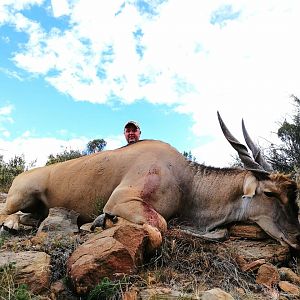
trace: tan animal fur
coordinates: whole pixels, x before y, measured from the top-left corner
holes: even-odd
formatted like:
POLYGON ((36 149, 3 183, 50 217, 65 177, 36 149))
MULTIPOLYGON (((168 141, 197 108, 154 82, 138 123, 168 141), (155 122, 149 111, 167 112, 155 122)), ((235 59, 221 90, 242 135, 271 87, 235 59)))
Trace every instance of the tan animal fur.
MULTIPOLYGON (((11 215, 18 211, 29 212, 36 218, 45 218, 50 207, 64 207, 80 212, 80 222, 91 222, 100 212, 103 207, 103 212, 118 216, 133 223, 142 224, 149 224, 163 232, 166 228, 166 221, 175 216, 190 223, 194 227, 204 234, 213 230, 219 226, 230 222, 251 220, 256 222, 273 237, 294 247, 299 247, 299 221, 296 222, 297 208, 295 200, 297 189, 295 182, 285 176, 277 175, 258 175, 254 172, 240 169, 219 169, 188 162, 179 152, 168 144, 158 141, 147 140, 115 150, 102 152, 61 163, 31 170, 20 174, 14 181, 8 194, 6 205, 1 215, 11 215), (270 197, 272 191, 277 194, 270 197), (265 190, 269 193, 267 197, 265 190)), ((7 225, 12 228, 16 227, 16 219, 7 225)))
POLYGON ((226 138, 238 153, 246 169, 226 168, 220 169, 189 162, 176 149, 161 141, 145 140, 116 150, 106 151, 26 172, 16 177, 9 191, 5 208, 1 211, 2 219, 6 218, 4 225, 10 228, 18 228, 18 223, 46 218, 49 208, 62 206, 77 211, 80 215, 79 222, 90 222, 103 211, 103 213, 94 220, 92 228, 105 225, 108 217, 113 223, 124 221, 157 228, 161 232, 166 231, 167 221, 174 216, 188 224, 204 237, 213 238, 221 236, 214 229, 231 222, 240 221, 254 221, 264 229, 268 234, 282 243, 286 243, 295 248, 300 248, 300 227, 298 219, 298 207, 296 203, 298 188, 296 182, 285 175, 274 173, 269 163, 264 159, 260 150, 251 139, 242 123, 245 140, 253 155, 253 159, 245 146, 232 136, 218 113, 219 122, 226 138), (19 211, 31 213, 28 217, 19 218, 11 215, 19 211))

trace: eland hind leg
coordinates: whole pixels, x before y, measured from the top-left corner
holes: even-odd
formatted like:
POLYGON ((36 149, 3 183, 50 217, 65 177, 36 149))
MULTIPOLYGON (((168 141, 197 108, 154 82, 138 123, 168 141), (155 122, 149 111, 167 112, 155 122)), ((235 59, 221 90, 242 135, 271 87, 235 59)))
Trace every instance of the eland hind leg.
POLYGON ((104 213, 97 217, 94 221, 91 227, 92 232, 97 227, 108 228, 117 225, 117 226, 131 223, 142 225, 148 236, 148 242, 146 249, 149 253, 158 248, 162 242, 162 235, 167 229, 167 223, 163 216, 156 211, 152 205, 145 201, 137 195, 132 188, 126 188, 122 187, 115 190, 104 207, 103 211, 104 213))
POLYGON ((166 221, 162 215, 154 209, 154 207, 149 203, 143 200, 135 189, 127 187, 117 187, 114 191, 110 197, 103 210, 103 214, 96 218, 91 228, 92 230, 96 227, 101 227, 105 228, 107 220, 112 221, 109 223, 118 224, 118 216, 132 223, 141 225, 146 224, 156 228, 162 232, 166 231, 167 227, 166 221))

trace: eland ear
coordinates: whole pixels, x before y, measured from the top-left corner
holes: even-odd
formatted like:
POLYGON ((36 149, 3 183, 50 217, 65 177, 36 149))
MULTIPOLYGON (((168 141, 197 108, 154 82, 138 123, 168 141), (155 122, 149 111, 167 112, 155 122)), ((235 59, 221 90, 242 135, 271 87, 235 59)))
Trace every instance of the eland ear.
POLYGON ((243 194, 244 192, 243 198, 253 198, 253 197, 255 194, 256 190, 258 186, 258 181, 254 175, 250 174, 247 174, 244 180, 243 189, 243 194))

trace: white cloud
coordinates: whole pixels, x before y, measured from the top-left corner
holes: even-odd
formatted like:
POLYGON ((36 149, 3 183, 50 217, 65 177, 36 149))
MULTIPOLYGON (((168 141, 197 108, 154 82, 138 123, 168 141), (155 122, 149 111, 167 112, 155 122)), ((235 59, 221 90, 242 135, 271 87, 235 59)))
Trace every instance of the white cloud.
POLYGON ((51 0, 52 8, 54 17, 59 17, 65 15, 67 15, 69 12, 69 8, 68 1, 66 0, 51 0))
MULTIPOLYGON (((81 152, 85 150, 89 139, 85 137, 71 139, 67 140, 54 138, 34 138, 30 136, 30 132, 26 131, 22 136, 11 141, 4 140, 0 138, 0 155, 3 156, 4 161, 8 162, 14 155, 20 156, 24 155, 24 158, 27 164, 29 164, 37 159, 35 167, 44 166, 50 154, 57 155, 55 154, 61 153, 65 150, 69 151, 72 150, 78 150, 81 152)), ((107 145, 105 149, 109 150, 118 148, 124 145, 124 136, 113 136, 105 138, 107 145)))
POLYGON ((120 135, 116 136, 110 136, 104 139, 107 143, 105 150, 111 150, 119 148, 123 146, 124 146, 124 135, 120 135))
POLYGON ((89 101, 95 103, 109 103, 112 94, 125 103, 131 103, 138 99, 143 98, 152 103, 174 104, 176 110, 190 115, 194 121, 193 131, 196 137, 210 136, 211 142, 193 151, 199 153, 199 161, 208 161, 212 153, 216 156, 226 143, 220 132, 215 112, 219 110, 228 126, 237 137, 241 139, 240 118, 244 118, 249 129, 258 138, 275 139, 270 133, 276 128, 276 122, 292 109, 289 94, 300 95, 299 76, 300 62, 299 58, 300 46, 297 42, 300 16, 300 2, 295 0, 279 1, 268 0, 264 1, 205 1, 191 0, 187 3, 183 1, 171 0, 149 9, 158 13, 151 17, 135 5, 136 1, 125 2, 120 0, 111 2, 90 0, 79 0, 69 5, 67 1, 52 1, 53 14, 57 17, 68 14, 71 22, 66 30, 53 29, 48 32, 40 24, 25 17, 19 9, 35 4, 41 5, 41 1, 17 1, 16 5, 12 6, 13 1, 5 1, 11 5, 0 5, 0 19, 10 21, 19 30, 27 33, 29 39, 23 50, 15 55, 14 60, 19 67, 33 73, 41 75, 58 90, 71 96, 78 101, 89 101), (234 17, 228 19, 228 12, 237 13, 234 17), (211 22, 217 11, 219 20, 211 22), (136 46, 142 46, 142 55, 137 50, 136 46), (134 34, 138 29, 140 33, 138 40, 134 34))
POLYGON ((8 105, 6 106, 0 107, 0 117, 1 115, 4 116, 10 115, 13 109, 13 105, 8 105))
POLYGON ((26 130, 22 135, 23 138, 27 138, 31 136, 33 134, 28 130, 26 130))
POLYGON ((2 132, 1 132, 3 136, 7 138, 10 137, 11 133, 7 130, 2 130, 0 129, 2 132))
POLYGON ((0 67, 0 72, 4 73, 5 74, 10 78, 15 78, 20 81, 21 81, 25 80, 17 73, 19 72, 12 70, 14 71, 4 68, 0 67))
POLYGON ((32 138, 25 136, 16 139, 10 142, 5 140, 0 140, 1 146, 0 154, 3 155, 4 160, 7 161, 15 155, 19 156, 24 155, 25 161, 28 163, 37 160, 36 166, 42 166, 46 164, 47 159, 50 154, 55 154, 63 152, 65 149, 70 150, 83 150, 86 144, 86 139, 74 139, 66 141, 53 138, 32 138))
MULTIPOLYGON (((0 135, 1 135, 7 138, 8 137, 9 137, 11 133, 6 129, 5 124, 14 122, 12 117, 10 116, 14 108, 14 106, 12 105, 5 105, 7 106, 0 107, 0 135)), ((0 147, 1 149, 1 145, 0 147)))
POLYGON ((43 0, 1 0, 0 5, 0 25, 7 23, 14 24, 14 15, 19 11, 25 9, 29 9, 31 6, 40 5, 45 1, 43 0))

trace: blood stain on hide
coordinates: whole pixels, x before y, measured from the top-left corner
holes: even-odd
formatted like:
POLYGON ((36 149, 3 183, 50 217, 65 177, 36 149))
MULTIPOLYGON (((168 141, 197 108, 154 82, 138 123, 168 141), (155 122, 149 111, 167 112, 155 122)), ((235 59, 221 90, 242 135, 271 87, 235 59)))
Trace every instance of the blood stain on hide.
POLYGON ((160 168, 155 165, 152 165, 149 170, 145 177, 144 185, 142 190, 141 193, 141 198, 145 201, 155 200, 154 198, 153 200, 153 195, 159 187, 160 186, 161 176, 160 168))

